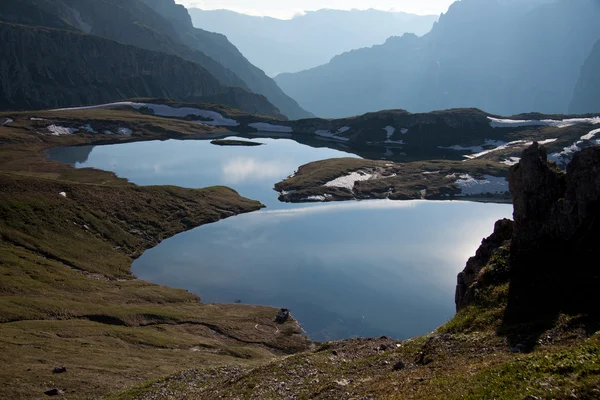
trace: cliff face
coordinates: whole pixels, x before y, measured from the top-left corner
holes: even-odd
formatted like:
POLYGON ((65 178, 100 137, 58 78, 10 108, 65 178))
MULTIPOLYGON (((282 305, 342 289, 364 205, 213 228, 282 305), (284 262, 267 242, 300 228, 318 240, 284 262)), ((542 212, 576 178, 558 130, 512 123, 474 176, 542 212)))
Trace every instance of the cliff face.
POLYGON ((580 77, 578 81, 570 108, 570 112, 575 113, 581 113, 596 112, 600 111, 600 74, 597 73, 600 71, 600 41, 597 41, 590 55, 585 62, 581 69, 580 77))
POLYGON ((600 239, 600 147, 589 147, 575 154, 565 174, 553 165, 548 163, 546 150, 535 143, 523 152, 520 163, 510 169, 509 182, 514 204, 514 226, 510 235, 507 221, 498 221, 494 235, 484 241, 476 256, 470 260, 465 270, 459 276, 456 303, 459 310, 471 304, 477 304, 476 293, 480 270, 490 261, 488 255, 498 251, 502 246, 511 247, 507 279, 510 283, 507 308, 505 318, 507 322, 525 322, 540 318, 553 317, 560 313, 596 315, 600 313, 600 268, 597 261, 600 252, 597 245, 600 239))
POLYGON ((508 318, 523 319, 535 314, 578 313, 597 313, 600 309, 600 269, 597 262, 599 254, 597 244, 600 239, 600 147, 587 148, 576 154, 568 166, 566 175, 547 163, 546 150, 535 144, 524 152, 521 162, 510 170, 509 183, 513 197, 515 226, 511 246, 511 282, 507 314, 508 318))
MULTIPOLYGON (((265 96, 286 115, 293 119, 307 118, 313 115, 302 109, 297 102, 285 94, 278 86, 273 79, 269 77, 261 70, 249 62, 235 46, 223 35, 195 28, 188 12, 183 6, 175 4, 174 0, 141 0, 146 4, 170 21, 177 32, 179 38, 183 44, 193 50, 203 53, 238 76, 251 91, 265 96)), ((213 72, 210 66, 206 68, 213 72)))
POLYGON ((280 116, 277 109, 262 96, 245 92, 241 89, 225 87, 209 73, 197 64, 166 54, 124 45, 100 37, 73 32, 0 23, 0 53, 2 57, 0 64, 0 109, 36 109, 77 105, 96 104, 134 97, 160 97, 212 102, 218 100, 223 103, 250 112, 280 116))
MULTIPOLYGON (((284 113, 294 118, 307 117, 311 115, 300 108, 295 101, 283 93, 272 79, 248 62, 240 52, 223 36, 195 29, 185 8, 176 4, 171 0, 7 0, 0 3, 0 21, 31 26, 68 30, 113 40, 120 43, 179 57, 197 64, 203 71, 200 78, 209 73, 223 86, 234 87, 228 97, 252 97, 243 93, 240 89, 258 94, 257 101, 251 104, 259 113, 272 115, 273 106, 264 107, 264 96, 273 104, 284 113)), ((52 68, 49 58, 37 58, 31 60, 22 59, 36 69, 52 68)), ((79 48, 65 49, 73 58, 78 57, 79 48)), ((151 97, 163 97, 162 92, 155 92, 151 97)), ((189 79, 175 85, 191 84, 189 79)), ((47 79, 43 84, 50 85, 53 80, 47 79)), ((106 59, 112 57, 111 53, 105 53, 106 59)), ((173 81, 179 77, 173 76, 173 81)), ((115 77, 115 82, 121 78, 115 77)))

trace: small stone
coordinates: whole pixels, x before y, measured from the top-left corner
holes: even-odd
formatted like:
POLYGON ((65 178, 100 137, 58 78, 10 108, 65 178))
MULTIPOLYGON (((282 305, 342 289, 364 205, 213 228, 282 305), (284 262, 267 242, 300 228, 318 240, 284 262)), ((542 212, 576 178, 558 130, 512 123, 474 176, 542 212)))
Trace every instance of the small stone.
POLYGON ((54 388, 55 389, 51 389, 44 392, 45 395, 50 396, 56 396, 64 394, 64 392, 65 391, 54 388))
POLYGON ((517 344, 516 346, 510 349, 510 352, 513 353, 520 353, 524 351, 525 349, 525 345, 521 344, 517 344))
POLYGON ((404 362, 400 361, 393 366, 393 371, 398 371, 404 369, 406 366, 404 362))
POLYGON ((54 374, 59 374, 67 372, 67 368, 63 366, 58 366, 54 368, 53 371, 54 374))
POLYGON ((59 195, 65 198, 67 197, 67 196, 66 192, 60 192, 59 195))
POLYGON ((288 309, 283 308, 277 313, 275 321, 280 324, 282 324, 286 322, 289 319, 290 315, 290 310, 288 309))
POLYGON ((347 379, 341 379, 343 380, 335 381, 335 383, 341 386, 346 386, 350 384, 350 380, 349 382, 347 379))

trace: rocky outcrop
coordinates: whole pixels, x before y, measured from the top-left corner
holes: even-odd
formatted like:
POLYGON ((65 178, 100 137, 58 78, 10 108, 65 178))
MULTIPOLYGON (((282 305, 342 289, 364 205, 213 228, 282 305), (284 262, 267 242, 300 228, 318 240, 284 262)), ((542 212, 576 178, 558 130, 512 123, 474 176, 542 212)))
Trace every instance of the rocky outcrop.
POLYGON ((469 259, 465 268, 457 277, 457 284, 455 298, 456 307, 458 311, 475 302, 477 297, 475 295, 477 287, 476 283, 480 274, 483 269, 490 261, 493 255, 501 248, 509 244, 513 233, 513 221, 507 219, 503 219, 496 222, 493 234, 487 238, 483 240, 481 245, 477 251, 475 256, 469 259))
POLYGON ((575 154, 565 173, 547 161, 547 154, 544 148, 535 143, 523 152, 520 163, 510 168, 509 181, 514 207, 514 224, 511 235, 508 227, 512 225, 509 221, 498 221, 494 235, 484 241, 476 256, 470 259, 465 270, 459 275, 456 297, 457 309, 476 303, 474 296, 479 275, 497 249, 510 243, 508 278, 510 283, 505 321, 511 323, 553 318, 562 313, 600 315, 600 268, 597 261, 600 254, 598 247, 600 239, 600 146, 587 148, 575 154))
POLYGON ((37 109, 96 104, 138 97, 155 97, 172 98, 191 101, 221 103, 252 113, 262 113, 281 117, 279 111, 262 96, 236 88, 225 87, 207 71, 197 64, 175 56, 125 45, 100 37, 62 30, 29 27, 0 22, 0 52, 2 59, 0 66, 0 109, 8 110, 25 109, 37 109))
POLYGON ((568 167, 566 175, 548 163, 545 149, 535 144, 524 152, 521 162, 510 170, 509 181, 515 209, 514 213, 515 223, 511 247, 511 282, 507 314, 509 318, 526 319, 534 315, 565 313, 597 313, 600 309, 600 271, 597 260, 600 253, 597 246, 600 236, 600 147, 591 147, 576 153, 568 167))

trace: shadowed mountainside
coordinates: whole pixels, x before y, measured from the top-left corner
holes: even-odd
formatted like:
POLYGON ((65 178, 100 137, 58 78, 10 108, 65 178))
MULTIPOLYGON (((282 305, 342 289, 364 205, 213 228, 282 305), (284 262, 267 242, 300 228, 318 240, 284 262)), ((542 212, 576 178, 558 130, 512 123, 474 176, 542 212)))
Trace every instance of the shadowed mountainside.
MULTIPOLYGON (((208 74, 223 86, 236 87, 236 96, 244 96, 243 91, 252 92, 264 95, 284 113, 295 118, 310 116, 280 90, 272 79, 253 66, 222 36, 194 29, 186 9, 168 0, 147 1, 135 0, 124 2, 113 0, 94 1, 90 0, 8 0, 0 4, 0 20, 12 23, 72 30, 91 36, 98 36, 110 39, 142 49, 156 51, 179 57, 194 63, 205 71, 197 71, 198 78, 192 75, 177 76, 173 75, 169 83, 173 85, 196 85, 194 79, 204 79, 208 74)), ((43 69, 53 64, 47 58, 31 58, 22 61, 31 65, 30 70, 43 69)), ((62 47, 54 49, 63 51, 74 58, 81 49, 77 48, 62 47)), ((101 47, 96 47, 94 51, 102 54, 109 64, 114 56, 101 47)), ((255 109, 262 107, 262 101, 258 100, 255 109)), ((151 97, 160 97, 161 93, 150 93, 151 97)), ((113 76, 114 81, 119 81, 120 76, 113 76)), ((51 83, 47 76, 45 83, 51 83)), ((111 99, 119 100, 126 96, 111 99)), ((102 82, 106 86, 111 82, 102 82)), ((93 69, 96 64, 89 64, 93 69)), ((60 91, 60 85, 55 86, 60 91)))
POLYGON ((251 112, 282 117, 279 111, 264 97, 236 88, 224 86, 209 73, 197 64, 171 55, 124 45, 104 38, 71 31, 29 27, 0 22, 0 51, 3 55, 3 62, 0 68, 2 79, 0 87, 0 109, 35 109, 104 103, 125 98, 159 96, 209 102, 218 102, 251 112))
POLYGON ((416 113, 451 108, 476 107, 495 114, 508 115, 534 111, 546 113, 567 113, 583 61, 588 57, 594 44, 600 37, 600 3, 593 0, 524 1, 463 0, 453 4, 434 26, 431 32, 422 37, 410 34, 391 38, 384 44, 341 54, 325 65, 295 74, 282 74, 275 78, 282 89, 319 117, 345 117, 378 110, 400 108, 416 113))

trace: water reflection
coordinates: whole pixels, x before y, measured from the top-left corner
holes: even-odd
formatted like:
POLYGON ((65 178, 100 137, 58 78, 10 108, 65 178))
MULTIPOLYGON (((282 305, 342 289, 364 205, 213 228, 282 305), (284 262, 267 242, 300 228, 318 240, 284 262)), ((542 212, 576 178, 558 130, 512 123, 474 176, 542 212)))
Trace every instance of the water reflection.
POLYGON ((259 212, 235 217, 175 236, 143 254, 133 265, 133 272, 143 280, 186 289, 201 296, 205 302, 232 302, 239 299, 246 303, 288 307, 312 338, 319 340, 336 339, 354 336, 386 336, 402 338, 428 333, 450 318, 454 311, 453 298, 456 275, 474 253, 482 238, 490 234, 497 219, 511 216, 511 205, 482 204, 461 202, 406 202, 376 201, 299 205, 281 204, 273 190, 273 184, 293 173, 299 166, 312 161, 352 155, 325 148, 314 149, 287 139, 260 139, 266 146, 250 147, 221 147, 202 141, 141 142, 73 150, 62 149, 55 158, 69 160, 88 159, 77 167, 92 167, 110 170, 140 185, 166 184, 187 187, 226 185, 238 190, 242 195, 262 201, 269 208, 259 212))
POLYGON ((473 255, 482 237, 489 235, 495 221, 510 214, 511 206, 467 203, 369 201, 309 206, 286 210, 269 210, 236 217, 179 235, 162 243, 158 248, 147 251, 134 265, 134 273, 143 279, 183 288, 199 294, 208 302, 232 302, 239 299, 246 303, 290 307, 311 337, 320 341, 355 336, 386 336, 405 338, 431 331, 454 315, 453 292, 457 272, 461 270, 469 256, 473 255))
MULTIPOLYGON (((230 186, 244 196, 260 201, 270 208, 285 208, 291 206, 278 202, 278 194, 272 189, 275 183, 294 173, 299 166, 311 162, 329 158, 356 157, 355 155, 327 148, 318 149, 303 145, 289 139, 263 139, 259 140, 266 145, 254 147, 216 146, 207 141, 192 140, 184 141, 176 140, 140 142, 101 146, 85 146, 89 155, 85 161, 81 162, 73 155, 81 152, 82 147, 75 147, 54 149, 49 152, 51 158, 60 161, 73 163, 78 167, 90 167, 113 171, 119 176, 127 178, 134 183, 141 185, 174 185, 194 188, 221 185, 230 186)), ((234 136, 228 139, 242 139, 234 136)))

